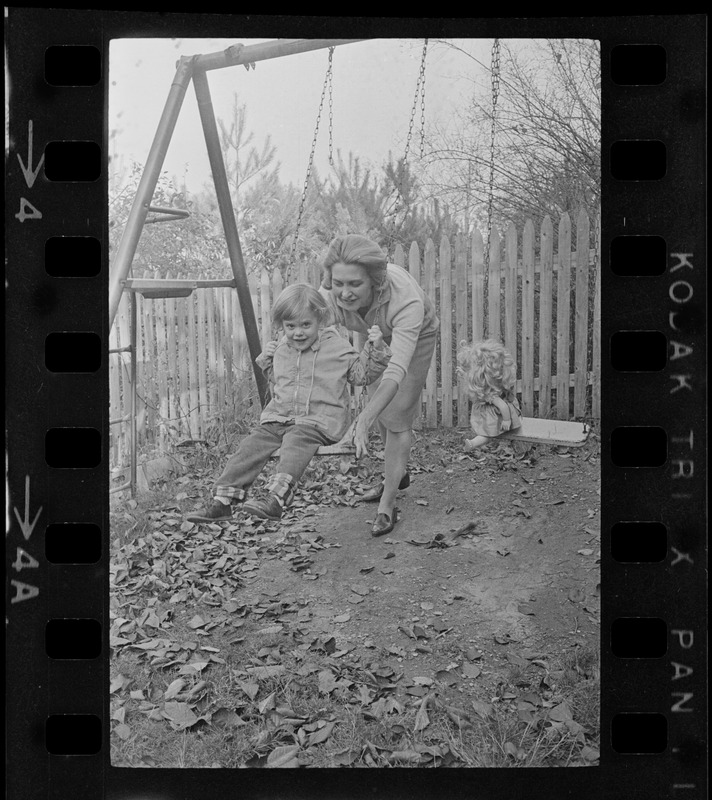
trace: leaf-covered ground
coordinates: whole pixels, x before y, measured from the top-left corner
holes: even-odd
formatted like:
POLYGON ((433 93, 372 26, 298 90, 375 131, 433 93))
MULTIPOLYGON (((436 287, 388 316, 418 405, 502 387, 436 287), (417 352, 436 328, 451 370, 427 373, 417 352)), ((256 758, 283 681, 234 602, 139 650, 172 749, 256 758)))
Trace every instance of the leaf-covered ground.
POLYGON ((402 518, 388 537, 371 538, 370 525, 377 507, 359 502, 361 494, 381 472, 378 436, 369 459, 335 456, 314 460, 292 507, 281 523, 263 523, 239 513, 233 522, 199 526, 184 521, 183 514, 204 501, 221 463, 209 463, 197 449, 189 472, 137 501, 117 502, 112 510, 111 607, 112 763, 118 766, 189 767, 587 766, 598 762, 599 521, 600 493, 598 443, 594 436, 583 448, 567 449, 504 443, 472 456, 463 454, 461 433, 418 432, 411 463, 412 485, 397 498, 402 518))

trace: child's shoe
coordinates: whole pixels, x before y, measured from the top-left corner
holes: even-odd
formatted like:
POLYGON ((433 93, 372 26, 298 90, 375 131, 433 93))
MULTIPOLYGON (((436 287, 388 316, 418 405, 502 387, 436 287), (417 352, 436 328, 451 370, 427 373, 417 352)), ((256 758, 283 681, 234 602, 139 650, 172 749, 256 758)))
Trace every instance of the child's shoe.
POLYGON ((270 481, 267 487, 269 494, 268 498, 264 500, 253 500, 245 503, 244 510, 248 513, 261 518, 276 520, 280 519, 284 510, 291 502, 294 496, 294 481, 291 475, 284 473, 276 473, 270 481))
POLYGON ((233 511, 231 505, 223 503, 217 500, 213 500, 211 504, 187 515, 186 520, 190 522, 214 522, 228 520, 232 519, 233 515, 233 511))
POLYGON ((270 494, 267 499, 263 500, 256 499, 248 501, 244 507, 245 512, 254 516, 265 519, 278 520, 282 517, 283 508, 278 499, 275 495, 270 494))

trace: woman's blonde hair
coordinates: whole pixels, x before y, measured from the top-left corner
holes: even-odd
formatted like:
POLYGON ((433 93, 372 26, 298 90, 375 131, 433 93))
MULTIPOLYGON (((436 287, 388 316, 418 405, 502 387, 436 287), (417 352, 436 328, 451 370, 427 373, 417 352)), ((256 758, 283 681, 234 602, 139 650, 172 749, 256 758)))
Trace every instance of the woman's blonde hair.
POLYGON ((359 266, 366 270, 374 286, 379 287, 386 278, 387 256, 377 244, 367 237, 359 234, 349 234, 335 237, 330 244, 322 262, 322 287, 331 289, 331 273, 333 265, 339 263, 359 266))
POLYGON ((507 397, 513 395, 516 378, 516 369, 514 359, 501 342, 493 339, 489 339, 471 344, 461 341, 457 356, 458 365, 457 372, 465 377, 468 391, 472 399, 481 402, 489 402, 493 396, 507 397))
POLYGON ((272 306, 272 322, 275 327, 281 327, 285 320, 295 319, 307 312, 312 313, 316 316, 320 327, 331 324, 332 320, 332 313, 324 298, 315 288, 306 283, 296 283, 286 287, 279 295, 272 306))

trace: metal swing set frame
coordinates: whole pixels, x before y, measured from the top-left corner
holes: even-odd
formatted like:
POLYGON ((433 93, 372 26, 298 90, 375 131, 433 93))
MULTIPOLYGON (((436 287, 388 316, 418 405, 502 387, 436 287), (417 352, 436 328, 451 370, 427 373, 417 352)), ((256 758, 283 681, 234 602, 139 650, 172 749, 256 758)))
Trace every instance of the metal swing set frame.
POLYGON ((111 425, 129 423, 131 455, 128 481, 111 489, 112 493, 128 489, 134 494, 137 480, 136 379, 137 309, 136 292, 149 299, 189 297, 195 289, 227 287, 236 289, 260 401, 263 407, 268 397, 267 381, 255 362, 262 349, 255 314, 251 301, 246 271, 207 76, 208 71, 242 65, 249 70, 256 62, 358 42, 365 39, 279 39, 254 45, 235 44, 222 51, 181 57, 151 145, 137 190, 109 275, 109 329, 113 326, 124 291, 130 294, 130 343, 109 353, 128 353, 130 357, 130 381, 132 388, 129 415, 110 421, 111 425), (229 279, 138 279, 131 277, 131 268, 144 226, 153 222, 169 221, 187 217, 188 211, 151 206, 151 202, 188 87, 192 83, 194 87, 233 277, 229 279), (148 219, 149 211, 157 216, 148 219))
MULTIPOLYGON (((128 481, 110 489, 111 493, 128 489, 133 496, 137 483, 136 378, 137 312, 136 293, 148 299, 187 297, 196 289, 227 287, 236 289, 260 401, 263 407, 268 397, 267 381, 255 361, 262 349, 234 212, 207 75, 208 71, 242 65, 249 70, 258 62, 368 40, 364 39, 279 39, 252 45, 236 44, 217 52, 180 57, 136 193, 109 275, 109 329, 113 326, 124 291, 130 294, 130 343, 108 353, 130 353, 131 401, 129 415, 109 421, 111 425, 129 423, 131 455, 128 481), (191 81, 194 87, 233 277, 229 279, 138 279, 131 277, 132 265, 144 225, 157 222, 171 221, 190 216, 187 210, 152 206, 151 202, 186 93, 191 81)), ((507 438, 572 446, 584 444, 589 429, 580 423, 530 419, 525 419, 523 429, 507 434, 507 438)), ((320 448, 320 455, 352 453, 355 449, 342 442, 320 448)))

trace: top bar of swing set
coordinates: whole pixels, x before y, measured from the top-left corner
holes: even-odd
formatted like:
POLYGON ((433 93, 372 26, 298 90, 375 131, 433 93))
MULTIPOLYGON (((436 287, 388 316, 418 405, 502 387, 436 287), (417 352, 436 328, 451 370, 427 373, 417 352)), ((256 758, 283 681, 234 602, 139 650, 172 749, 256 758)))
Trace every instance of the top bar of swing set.
POLYGON ((365 39, 279 39, 252 45, 235 44, 222 51, 196 56, 194 63, 196 68, 207 71, 241 64, 246 65, 260 61, 352 43, 366 41, 365 39))
POLYGON ((362 39, 279 39, 252 45, 235 44, 220 52, 183 57, 178 61, 175 76, 158 125, 116 255, 110 269, 109 284, 109 329, 113 325, 124 288, 159 175, 187 88, 194 73, 242 64, 249 65, 259 61, 368 40, 362 39))

